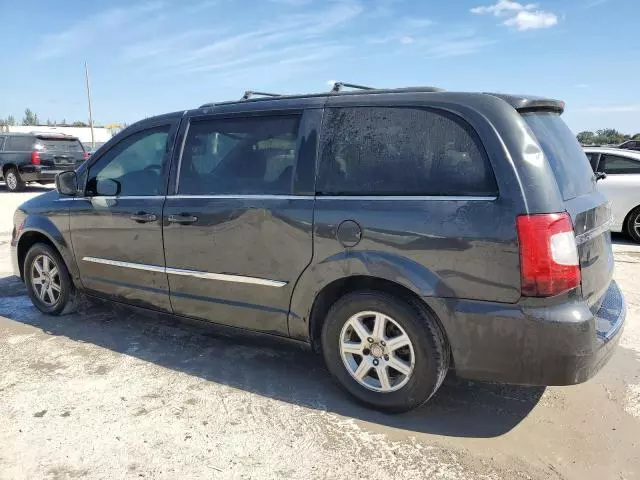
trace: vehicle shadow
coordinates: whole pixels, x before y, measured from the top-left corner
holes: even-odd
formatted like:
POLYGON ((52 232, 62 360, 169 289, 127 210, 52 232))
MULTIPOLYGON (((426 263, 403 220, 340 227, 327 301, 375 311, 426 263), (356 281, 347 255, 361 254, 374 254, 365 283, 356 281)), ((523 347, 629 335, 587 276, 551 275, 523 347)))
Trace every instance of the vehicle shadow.
POLYGON ((40 314, 13 279, 0 279, 0 316, 39 328, 50 335, 67 337, 80 342, 89 343, 203 379, 305 407, 332 412, 364 421, 405 430, 446 436, 486 438, 499 436, 511 430, 525 418, 537 404, 544 391, 542 387, 516 387, 458 380, 452 374, 427 405, 405 414, 388 415, 362 407, 340 390, 325 369, 320 356, 299 348, 251 339, 230 339, 212 334, 209 330, 168 320, 165 316, 147 315, 123 307, 85 302, 78 314, 62 317, 51 317, 40 314))
MULTIPOLYGON (((54 183, 42 185, 36 183, 34 184, 28 184, 21 190, 16 193, 44 193, 50 191, 54 187, 54 183)), ((13 195, 15 192, 10 192, 7 188, 5 183, 0 181, 0 194, 9 194, 13 195)))
POLYGON ((616 245, 631 246, 640 247, 640 245, 632 240, 627 234, 621 233, 616 233, 612 232, 611 237, 612 243, 616 245))

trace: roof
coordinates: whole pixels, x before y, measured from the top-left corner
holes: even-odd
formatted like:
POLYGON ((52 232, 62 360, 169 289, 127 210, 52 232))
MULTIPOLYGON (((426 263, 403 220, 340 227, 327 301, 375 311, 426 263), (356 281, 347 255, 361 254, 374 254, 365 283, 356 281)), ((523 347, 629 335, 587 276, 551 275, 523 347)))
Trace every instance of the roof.
POLYGON ((640 160, 640 151, 636 151, 627 149, 623 149, 611 147, 584 147, 584 151, 586 152, 607 153, 619 155, 628 157, 640 160))
MULTIPOLYGON (((320 99, 341 96, 373 96, 385 94, 423 95, 423 94, 436 96, 447 93, 451 93, 435 87, 409 87, 390 89, 377 89, 362 87, 358 87, 358 89, 346 91, 342 90, 309 94, 281 95, 247 91, 240 100, 217 102, 203 104, 200 108, 210 108, 223 105, 232 105, 268 102, 273 104, 283 101, 300 100, 302 104, 306 99, 320 99), (264 95, 259 97, 253 95, 264 95)), ((565 106, 564 102, 559 100, 535 96, 479 92, 458 92, 467 95, 489 95, 500 98, 508 103, 518 111, 547 110, 562 113, 565 106)))

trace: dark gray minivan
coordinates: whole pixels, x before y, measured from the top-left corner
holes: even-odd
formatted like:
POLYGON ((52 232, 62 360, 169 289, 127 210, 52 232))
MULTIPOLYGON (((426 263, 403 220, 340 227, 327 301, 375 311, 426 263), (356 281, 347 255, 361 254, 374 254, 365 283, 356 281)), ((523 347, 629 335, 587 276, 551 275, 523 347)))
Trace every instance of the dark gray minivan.
POLYGON ((267 334, 309 345, 323 354, 328 369, 342 387, 362 403, 387 411, 404 411, 422 404, 434 394, 451 368, 462 378, 531 385, 570 385, 588 380, 607 362, 620 336, 625 317, 624 299, 612 277, 614 265, 609 233, 610 211, 605 198, 596 190, 593 172, 576 139, 561 119, 564 103, 550 99, 483 93, 457 93, 428 88, 340 91, 331 93, 247 98, 145 119, 118 134, 76 171, 59 174, 56 190, 26 202, 15 212, 12 251, 15 271, 25 282, 35 307, 54 316, 73 309, 78 292, 214 325, 226 330, 267 334))

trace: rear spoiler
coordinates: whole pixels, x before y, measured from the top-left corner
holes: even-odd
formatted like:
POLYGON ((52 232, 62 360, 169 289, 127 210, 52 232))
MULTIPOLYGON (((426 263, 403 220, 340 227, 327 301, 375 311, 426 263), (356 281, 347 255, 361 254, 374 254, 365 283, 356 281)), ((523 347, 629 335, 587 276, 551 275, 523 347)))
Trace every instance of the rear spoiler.
POLYGON ((560 100, 546 98, 542 97, 513 95, 494 93, 486 93, 488 94, 503 99, 519 112, 522 113, 537 111, 544 111, 562 114, 565 108, 565 102, 560 100))

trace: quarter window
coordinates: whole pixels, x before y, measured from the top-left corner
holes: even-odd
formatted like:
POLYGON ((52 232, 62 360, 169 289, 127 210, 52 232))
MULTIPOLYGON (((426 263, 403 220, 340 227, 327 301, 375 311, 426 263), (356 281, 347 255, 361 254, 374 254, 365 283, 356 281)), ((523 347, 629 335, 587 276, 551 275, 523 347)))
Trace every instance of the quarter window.
POLYGON ((133 134, 117 144, 100 157, 95 164, 90 167, 87 185, 87 194, 92 195, 126 195, 147 196, 162 195, 165 191, 165 158, 167 150, 167 142, 171 125, 165 125, 133 134))
POLYGON ((225 119, 196 120, 190 124, 181 160, 178 188, 178 194, 196 195, 235 194, 291 194, 294 173, 296 145, 299 116, 278 115, 277 116, 225 119))
POLYGON ((30 136, 9 136, 8 139, 6 151, 14 151, 19 152, 32 151, 34 144, 34 137, 30 136))
POLYGON ((497 191, 496 181, 487 157, 474 131, 459 118, 444 112, 413 108, 358 107, 328 109, 325 116, 317 190, 321 195, 437 195, 474 196, 495 195, 497 191))
POLYGON ((615 155, 603 154, 600 164, 600 169, 609 174, 640 174, 640 161, 615 155))

